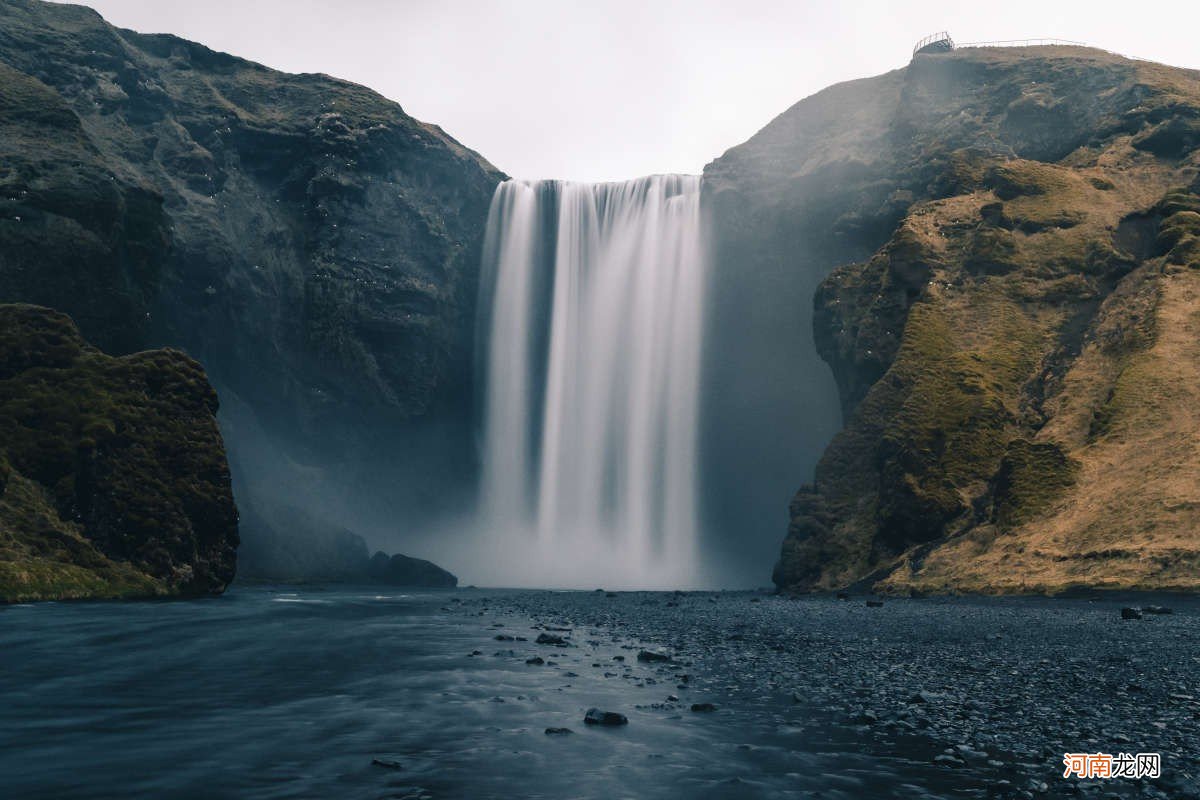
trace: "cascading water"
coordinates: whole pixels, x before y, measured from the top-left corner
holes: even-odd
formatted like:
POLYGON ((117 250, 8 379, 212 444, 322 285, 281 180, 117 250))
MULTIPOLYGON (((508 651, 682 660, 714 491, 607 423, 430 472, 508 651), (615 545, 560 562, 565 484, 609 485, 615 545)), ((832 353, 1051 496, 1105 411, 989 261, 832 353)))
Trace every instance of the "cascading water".
POLYGON ((668 175, 604 184, 508 181, 496 188, 487 227, 481 293, 480 346, 483 395, 481 524, 493 549, 486 579, 492 584, 580 586, 671 587, 699 584, 695 545, 698 534, 696 505, 698 399, 705 265, 700 222, 700 177, 668 175))

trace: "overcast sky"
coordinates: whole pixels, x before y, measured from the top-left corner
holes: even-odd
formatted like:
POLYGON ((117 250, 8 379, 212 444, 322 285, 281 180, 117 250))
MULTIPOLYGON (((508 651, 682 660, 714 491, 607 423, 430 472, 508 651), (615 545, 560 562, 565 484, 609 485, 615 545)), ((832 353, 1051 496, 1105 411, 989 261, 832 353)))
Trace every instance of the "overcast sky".
POLYGON ((728 148, 742 142, 794 102, 834 82, 877 74, 906 64, 915 39, 946 28, 958 42, 1055 36, 1176 65, 1200 68, 1200 3, 1156 0, 1152 3, 928 0, 906 3, 799 0, 592 0, 512 0, 505 2, 422 0, 97 0, 89 3, 114 24, 146 32, 168 32, 290 72, 323 72, 364 84, 399 102, 411 116, 438 124, 506 172, 517 177, 616 180, 657 172, 696 172, 728 148))

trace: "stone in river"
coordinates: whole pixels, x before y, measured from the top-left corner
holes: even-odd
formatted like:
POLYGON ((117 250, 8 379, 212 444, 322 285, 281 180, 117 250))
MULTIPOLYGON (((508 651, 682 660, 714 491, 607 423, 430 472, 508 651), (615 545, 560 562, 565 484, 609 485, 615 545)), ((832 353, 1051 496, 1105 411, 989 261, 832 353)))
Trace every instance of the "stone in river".
POLYGON ((1127 607, 1121 609, 1121 618, 1124 620, 1136 620, 1142 618, 1142 612, 1135 608, 1127 607))
POLYGON ((1140 609, 1143 614, 1160 615, 1168 615, 1173 614, 1173 610, 1168 607, 1153 605, 1147 605, 1149 606, 1144 606, 1140 609))
POLYGON ((638 652, 637 659, 640 662, 646 662, 650 663, 657 662, 668 662, 672 660, 670 655, 646 650, 643 650, 638 652))
POLYGON ((865 604, 869 607, 877 608, 883 606, 883 602, 876 600, 868 600, 865 604))
POLYGON ((372 763, 373 765, 395 770, 403 769, 403 764, 399 761, 393 758, 383 757, 377 757, 372 759, 372 763))
POLYGON ((546 735, 568 735, 574 733, 570 728, 562 727, 548 727, 544 730, 546 735))
POLYGON ((628 724, 628 720, 626 716, 617 712, 603 711, 597 708, 591 708, 585 714, 584 723, 591 725, 614 726, 619 726, 628 724))
POLYGON ((695 703, 691 705, 691 711, 696 712, 712 712, 717 710, 718 708, 715 704, 707 702, 700 703, 695 703))
POLYGON ((565 645, 567 641, 562 637, 557 635, 545 633, 541 633, 534 641, 538 644, 546 644, 560 646, 565 645))
POLYGON ((536 656, 531 658, 527 659, 525 663, 529 665, 544 665, 545 661, 540 656, 536 656))

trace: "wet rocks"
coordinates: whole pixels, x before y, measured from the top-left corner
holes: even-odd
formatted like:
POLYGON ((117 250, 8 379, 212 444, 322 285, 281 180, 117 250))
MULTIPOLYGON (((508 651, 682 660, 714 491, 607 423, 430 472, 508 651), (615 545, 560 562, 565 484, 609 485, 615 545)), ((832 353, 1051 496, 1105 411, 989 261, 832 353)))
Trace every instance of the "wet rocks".
POLYGON ((573 734, 573 730, 566 727, 547 727, 544 732, 547 735, 556 736, 573 734))
POLYGON ((536 656, 525 660, 526 665, 531 665, 540 666, 546 664, 545 660, 539 656, 536 656))
POLYGON ((1143 614, 1158 615, 1168 615, 1173 614, 1173 610, 1171 608, 1157 605, 1147 605, 1149 606, 1144 606, 1140 609, 1143 614))
POLYGON ((544 633, 540 633, 535 640, 536 644, 562 646, 567 646, 566 640, 561 636, 554 634, 544 633))
POLYGON ((646 650, 640 650, 637 655, 637 661, 645 663, 667 663, 673 659, 670 655, 658 652, 646 650))
POLYGON ((714 712, 718 710, 718 706, 709 702, 701 702, 699 703, 693 703, 690 708, 692 712, 705 713, 714 712))
POLYGON ((1126 607, 1121 609, 1120 613, 1123 620, 1137 620, 1142 619, 1142 612, 1136 608, 1126 607))
POLYGON ((607 711, 603 711, 597 708, 589 708, 586 713, 584 719, 585 724, 591 725, 610 726, 610 727, 628 725, 628 720, 626 716, 617 712, 607 711))

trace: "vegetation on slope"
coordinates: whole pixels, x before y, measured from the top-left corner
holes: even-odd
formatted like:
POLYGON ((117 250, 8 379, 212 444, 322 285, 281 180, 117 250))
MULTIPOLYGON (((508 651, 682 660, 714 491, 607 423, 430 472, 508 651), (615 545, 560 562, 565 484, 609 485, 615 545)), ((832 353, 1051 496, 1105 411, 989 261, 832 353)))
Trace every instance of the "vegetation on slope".
MULTIPOLYGON (((891 237, 870 260, 836 269, 816 295, 816 341, 841 386, 846 423, 817 465, 814 484, 801 489, 792 504, 792 523, 774 579, 784 589, 811 590, 863 582, 885 591, 1055 592, 1073 587, 1200 588, 1200 420, 1193 412, 1198 402, 1195 292, 1200 285, 1200 220, 1196 120, 1200 118, 1200 78, 1193 73, 1077 48, 1030 48, 918 56, 905 72, 891 129, 905 131, 888 156, 897 175, 928 178, 891 237), (902 165, 923 155, 935 171, 902 165)), ((890 94, 894 78, 884 75, 879 90, 890 94)))
POLYGON ((198 363, 177 351, 157 350, 112 359, 87 345, 67 316, 35 305, 0 305, 0 598, 6 601, 218 593, 234 578, 238 520, 222 442, 215 420, 217 398, 198 363))

